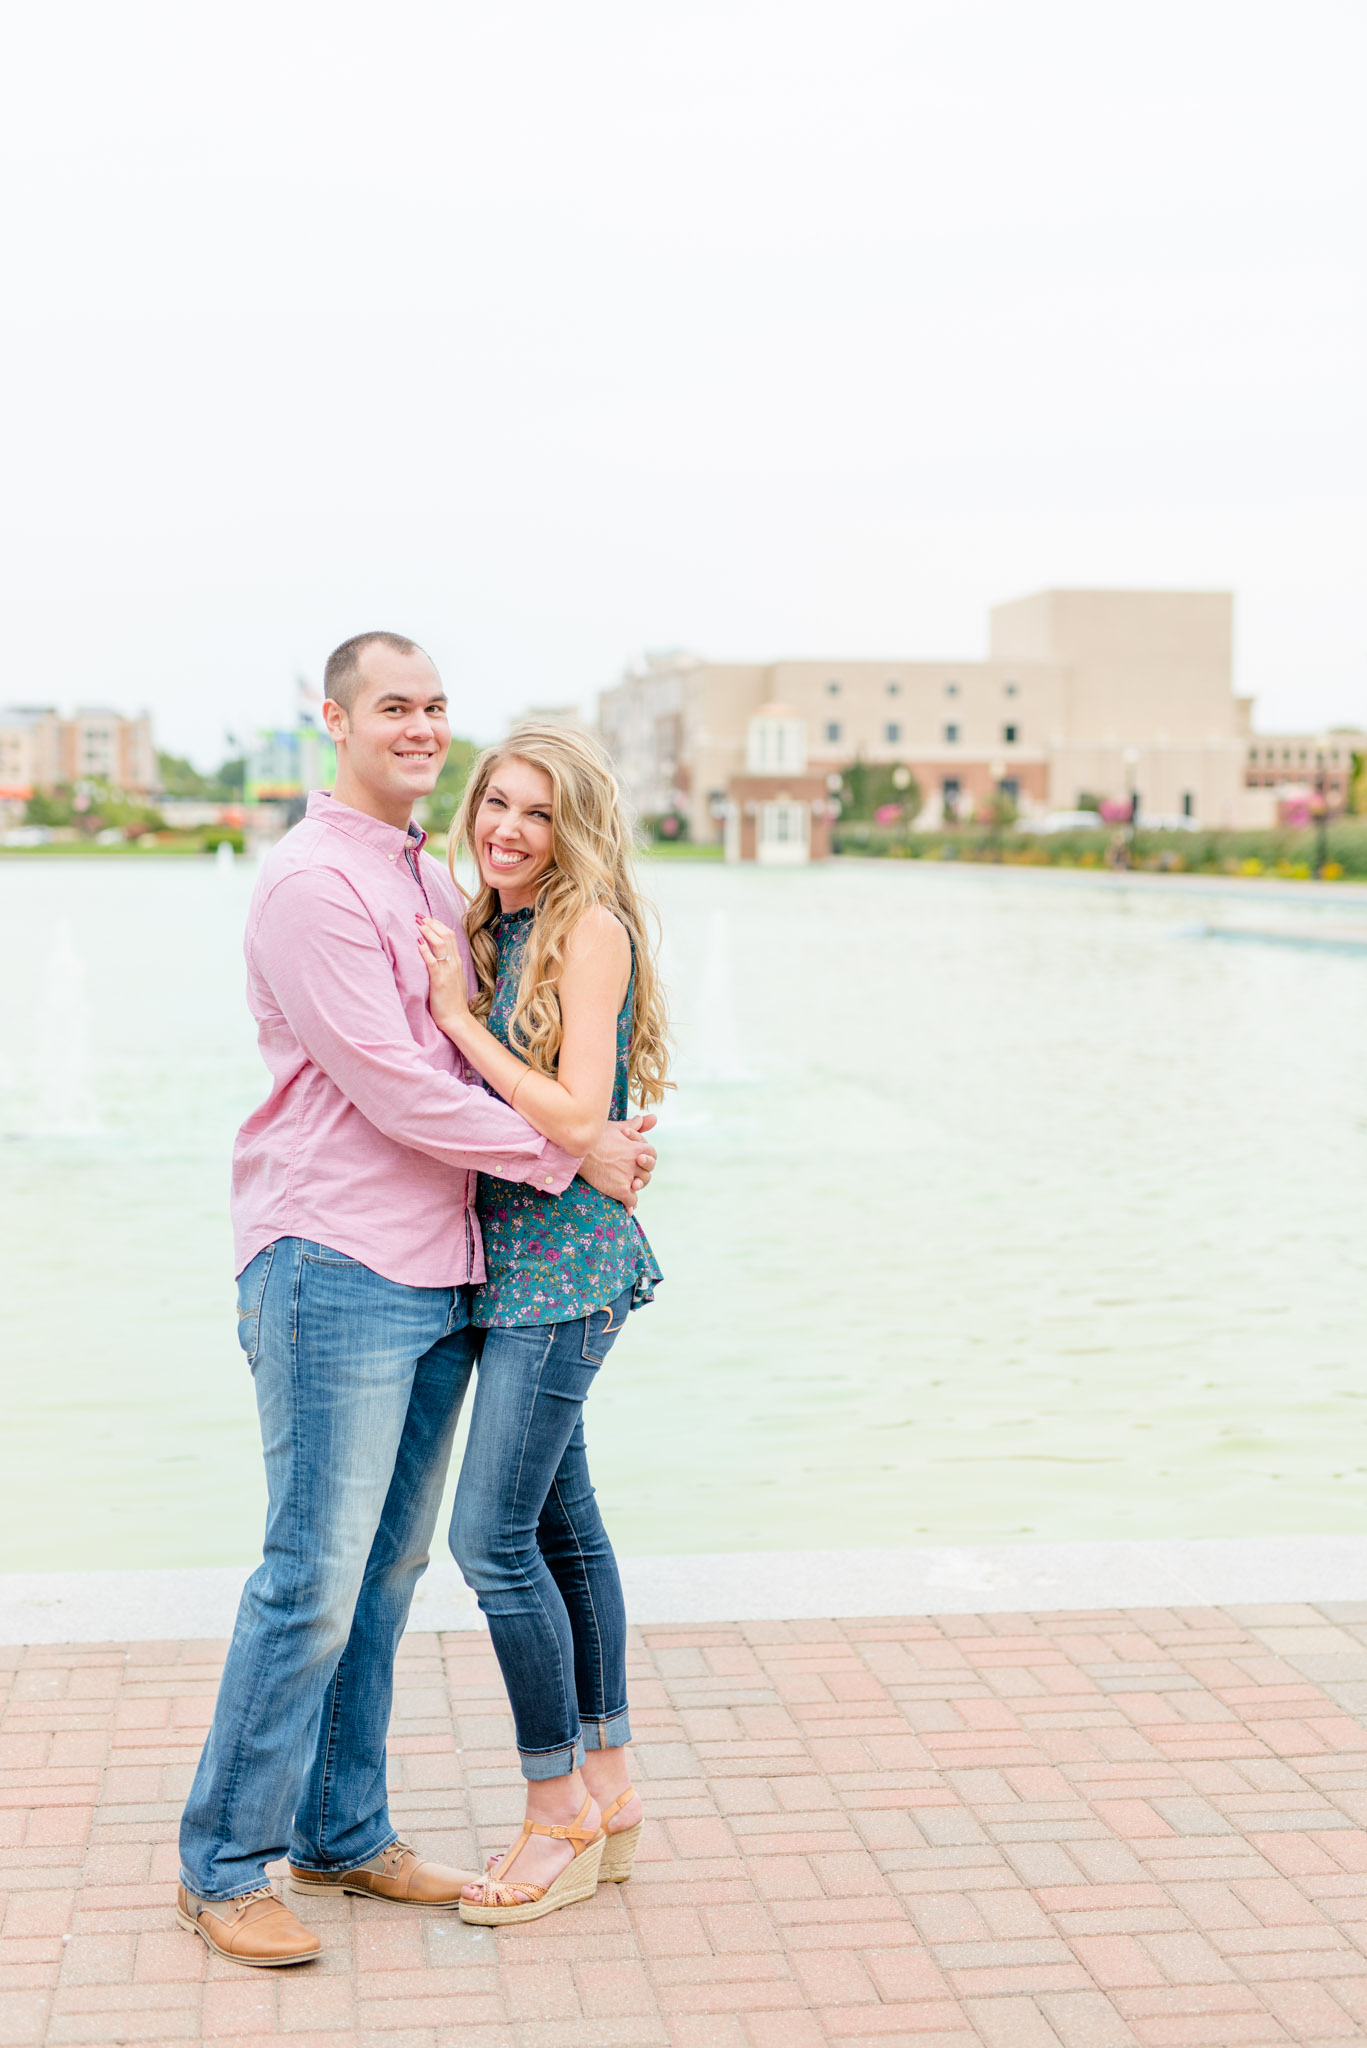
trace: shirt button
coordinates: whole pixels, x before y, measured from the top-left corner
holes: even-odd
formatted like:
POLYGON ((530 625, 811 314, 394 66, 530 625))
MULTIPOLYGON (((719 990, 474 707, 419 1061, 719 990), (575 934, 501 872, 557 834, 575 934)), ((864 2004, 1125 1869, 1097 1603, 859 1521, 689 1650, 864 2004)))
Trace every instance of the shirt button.
POLYGON ((548 1187, 552 1187, 554 1177, 550 1175, 545 1177, 544 1185, 548 1187))
POLYGON ((394 862, 396 859, 396 853, 391 852, 387 857, 390 862, 394 862))

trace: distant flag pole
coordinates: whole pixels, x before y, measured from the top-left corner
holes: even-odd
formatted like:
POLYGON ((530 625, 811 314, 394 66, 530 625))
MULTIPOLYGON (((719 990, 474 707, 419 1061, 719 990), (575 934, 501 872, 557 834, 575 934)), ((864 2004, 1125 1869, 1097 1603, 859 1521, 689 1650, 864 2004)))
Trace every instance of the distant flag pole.
POLYGON ((296 705, 298 722, 302 725, 314 726, 320 723, 319 715, 323 701, 322 693, 314 688, 302 673, 296 676, 296 705))

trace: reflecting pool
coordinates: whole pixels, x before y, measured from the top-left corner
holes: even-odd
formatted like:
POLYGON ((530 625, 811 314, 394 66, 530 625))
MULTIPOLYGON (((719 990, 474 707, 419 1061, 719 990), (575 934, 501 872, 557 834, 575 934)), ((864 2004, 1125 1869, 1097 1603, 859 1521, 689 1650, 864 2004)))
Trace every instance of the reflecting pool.
MULTIPOLYGON (((664 921, 682 1083, 661 1124, 662 1165, 643 1212, 667 1282, 613 1353, 587 1416, 600 1494, 621 1548, 634 1553, 977 1541, 1367 1530, 1362 1218, 1367 1208, 1367 897, 1290 887, 864 861, 785 872, 657 861, 646 874, 664 921)), ((240 936, 253 869, 148 859, 0 863, 0 1227, 5 1276, 0 1570, 240 1562, 256 1553, 263 1504, 250 1380, 235 1339, 225 1188, 233 1129, 265 1091, 242 991, 240 936)))

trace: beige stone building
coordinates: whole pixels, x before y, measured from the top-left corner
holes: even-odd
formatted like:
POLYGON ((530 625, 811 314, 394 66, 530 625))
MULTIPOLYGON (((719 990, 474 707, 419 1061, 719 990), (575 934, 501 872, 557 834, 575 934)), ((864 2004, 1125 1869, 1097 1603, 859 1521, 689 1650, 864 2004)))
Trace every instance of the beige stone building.
POLYGON ((150 720, 145 715, 129 718, 107 708, 85 707, 64 718, 53 706, 16 706, 0 708, 0 794, 22 796, 59 785, 71 786, 87 780, 103 782, 139 797, 155 792, 159 781, 150 720))
POLYGON ((0 709, 0 798, 24 799, 36 789, 50 788, 61 780, 60 763, 61 757, 59 723, 55 710, 47 707, 12 706, 0 709))
POLYGON ((1278 803, 1323 793, 1331 811, 1346 808, 1350 799, 1354 755, 1367 756, 1367 731, 1355 728, 1338 728, 1311 733, 1267 735, 1251 734, 1246 748, 1245 787, 1270 793, 1278 803))
POLYGON ((836 775, 858 761, 908 769, 922 792, 924 824, 970 812, 996 789, 1012 796, 1025 816, 1075 808, 1081 798, 1137 798, 1149 820, 1185 817, 1212 828, 1263 824, 1275 816, 1275 795, 1250 775, 1252 749, 1273 743, 1251 733, 1251 702, 1233 691, 1233 599, 1227 592, 1057 590, 1002 604, 991 610, 986 659, 786 660, 754 664, 716 663, 682 652, 650 655, 600 698, 599 723, 631 799, 644 816, 679 810, 697 840, 723 835, 733 779, 745 771, 750 720, 767 704, 788 706, 804 722, 806 774, 836 775))

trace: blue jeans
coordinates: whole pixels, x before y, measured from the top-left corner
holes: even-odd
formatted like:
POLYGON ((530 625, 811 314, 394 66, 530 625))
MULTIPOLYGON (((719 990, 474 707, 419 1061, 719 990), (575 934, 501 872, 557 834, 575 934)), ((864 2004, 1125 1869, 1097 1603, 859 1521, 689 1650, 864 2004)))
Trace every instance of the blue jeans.
POLYGON ((450 1538, 452 1551, 486 1618, 512 1706, 522 1772, 530 1781, 564 1776, 582 1763, 585 1748, 615 1747, 630 1740, 626 1695, 626 1617, 616 1560, 598 1511, 587 1465, 582 1415, 583 1402, 631 1307, 631 1288, 610 1305, 572 1322, 514 1328, 490 1327, 484 1334, 470 1432, 456 1493, 450 1538))
POLYGON ((324 1245, 286 1237, 265 1248, 245 1269, 238 1283, 239 1334, 255 1380, 268 1485, 264 1560, 245 1586, 211 1727, 181 1824, 182 1881, 191 1893, 209 1900, 231 1899, 263 1883, 266 1862, 287 1853, 292 1863, 310 1869, 353 1868, 394 1841, 386 1797, 386 1746, 395 1656, 417 1580, 424 1569, 475 1347, 466 1289, 400 1286, 324 1245))

